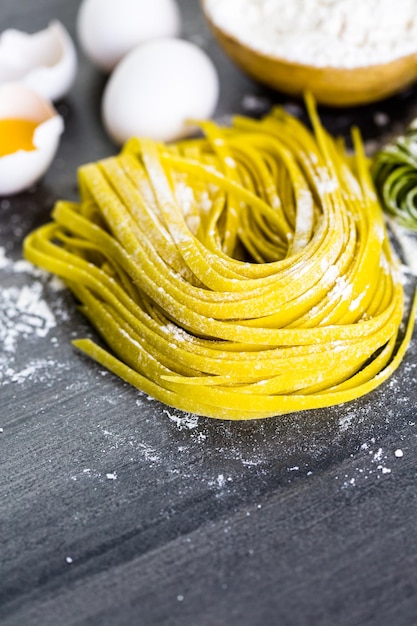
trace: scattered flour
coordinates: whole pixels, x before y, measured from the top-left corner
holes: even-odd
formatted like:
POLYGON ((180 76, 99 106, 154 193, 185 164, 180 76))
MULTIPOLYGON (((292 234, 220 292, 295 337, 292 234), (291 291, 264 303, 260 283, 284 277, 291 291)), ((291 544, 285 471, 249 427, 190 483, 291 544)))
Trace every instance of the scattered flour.
POLYGON ((402 269, 405 274, 410 274, 413 276, 417 277, 417 234, 400 225, 394 220, 389 220, 390 227, 400 247, 403 258, 406 264, 402 269))
POLYGON ((176 413, 172 413, 167 409, 162 410, 174 424, 175 423, 179 430, 188 429, 190 430, 198 427, 198 416, 191 414, 186 415, 181 417, 175 414, 176 413))
MULTIPOLYGON (((0 381, 4 384, 14 383, 21 384, 28 380, 35 382, 46 382, 51 379, 58 370, 66 370, 66 365, 62 363, 59 363, 52 359, 38 358, 40 359, 31 360, 26 366, 21 369, 4 364, 4 368, 0 377, 0 381)), ((0 357, 0 366, 3 360, 0 357)))
POLYGON ((220 488, 224 487, 225 483, 225 479, 224 474, 219 474, 217 478, 217 483, 220 488))
POLYGON ((339 428, 341 432, 344 432, 348 430, 351 426, 355 419, 355 414, 353 413, 347 413, 347 414, 339 419, 339 428))
POLYGON ((6 256, 6 252, 4 248, 0 247, 0 269, 6 268, 10 263, 7 257, 6 256))
POLYGON ((56 326, 55 316, 43 298, 43 284, 35 280, 30 286, 26 285, 20 288, 13 286, 0 290, 0 341, 5 351, 11 353, 15 351, 19 340, 25 340, 32 336, 39 337, 45 337, 51 329, 56 326))
POLYGON ((242 106, 245 111, 252 113, 263 113, 270 109, 271 105, 271 101, 264 97, 252 94, 246 94, 243 98, 242 102, 242 106))
POLYGON ((211 487, 215 487, 218 489, 222 490, 224 489, 233 482, 233 477, 231 476, 226 477, 223 473, 219 473, 217 477, 208 481, 208 485, 211 487))
POLYGON ((55 290, 63 289, 63 283, 21 259, 14 261, 8 258, 5 248, 0 247, 0 268, 3 286, 0 292, 0 380, 2 384, 16 383, 21 384, 27 379, 39 381, 46 380, 49 372, 55 371, 63 365, 48 358, 36 358, 26 362, 22 367, 18 361, 19 348, 23 342, 47 337, 57 324, 56 316, 45 299, 45 287, 55 290), (22 286, 21 275, 27 275, 28 279, 22 286))
MULTIPOLYGON (((134 435, 127 436, 107 429, 103 429, 98 425, 106 444, 103 450, 104 454, 117 449, 126 449, 131 451, 134 455, 136 460, 143 460, 149 463, 159 463, 162 461, 153 447, 141 441, 138 441, 134 435)), ((92 470, 90 469, 84 471, 84 473, 91 474, 92 470)))
POLYGON ((365 453, 365 455, 359 453, 357 466, 354 471, 354 475, 350 474, 346 474, 341 477, 336 475, 336 480, 343 479, 342 488, 345 489, 354 486, 358 486, 372 479, 378 480, 383 476, 389 476, 393 472, 391 463, 393 460, 402 458, 404 454, 402 449, 398 448, 394 450, 385 450, 381 446, 376 447, 376 442, 374 437, 368 441, 363 443, 360 448, 360 453, 365 453))
POLYGON ((383 456, 383 450, 384 449, 380 448, 373 454, 373 461, 375 461, 376 462, 381 460, 383 456))
POLYGON ((376 111, 373 117, 374 121, 374 122, 378 127, 382 127, 386 126, 390 123, 390 119, 389 115, 384 112, 380 111, 376 111))

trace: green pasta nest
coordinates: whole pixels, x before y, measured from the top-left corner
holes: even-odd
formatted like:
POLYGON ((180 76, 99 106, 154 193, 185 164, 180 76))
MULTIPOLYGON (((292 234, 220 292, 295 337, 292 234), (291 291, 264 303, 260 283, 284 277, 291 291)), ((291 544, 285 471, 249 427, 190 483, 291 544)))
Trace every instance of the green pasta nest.
POLYGON ((406 133, 387 145, 376 154, 373 160, 371 171, 383 208, 400 224, 412 230, 417 231, 417 119, 409 127, 406 133))

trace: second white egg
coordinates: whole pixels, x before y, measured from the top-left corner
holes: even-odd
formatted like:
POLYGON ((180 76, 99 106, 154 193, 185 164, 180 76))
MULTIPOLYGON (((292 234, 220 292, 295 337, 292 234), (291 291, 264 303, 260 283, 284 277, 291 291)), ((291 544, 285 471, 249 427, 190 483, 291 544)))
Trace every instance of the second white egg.
POLYGON ((104 91, 102 105, 102 115, 105 128, 115 143, 120 145, 133 136, 144 136, 157 140, 169 142, 189 135, 195 130, 189 122, 190 119, 206 119, 212 117, 217 104, 219 92, 219 83, 217 71, 213 63, 206 53, 190 42, 178 39, 159 39, 141 45, 127 55, 118 65, 111 76, 104 91))
POLYGON ((77 15, 77 32, 79 43, 84 53, 93 63, 106 72, 111 71, 122 58, 139 44, 155 38, 178 36, 181 28, 181 17, 176 0, 82 0, 77 15))

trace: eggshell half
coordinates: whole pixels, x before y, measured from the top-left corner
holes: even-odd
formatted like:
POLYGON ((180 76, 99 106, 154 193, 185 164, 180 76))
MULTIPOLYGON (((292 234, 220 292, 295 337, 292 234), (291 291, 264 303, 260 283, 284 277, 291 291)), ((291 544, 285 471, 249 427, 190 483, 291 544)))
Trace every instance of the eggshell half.
POLYGON ((30 120, 38 122, 33 137, 34 150, 20 150, 0 158, 0 195, 4 196, 16 194, 30 187, 42 177, 49 167, 56 153, 64 126, 63 121, 49 101, 27 86, 16 83, 8 83, 0 86, 0 119, 16 118, 30 120))
POLYGON ((55 101, 63 97, 70 89, 75 79, 77 67, 77 57, 74 44, 69 34, 63 25, 58 21, 52 21, 46 29, 33 34, 29 34, 13 29, 9 29, 3 32, 0 37, 0 84, 8 82, 21 82, 51 101, 55 101))

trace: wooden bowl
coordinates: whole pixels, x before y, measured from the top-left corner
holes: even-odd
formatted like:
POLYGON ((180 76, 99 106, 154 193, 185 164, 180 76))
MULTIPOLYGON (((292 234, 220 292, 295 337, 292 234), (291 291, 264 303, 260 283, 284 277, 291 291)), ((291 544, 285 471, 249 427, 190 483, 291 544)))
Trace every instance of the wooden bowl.
POLYGON ((306 65, 265 54, 255 50, 215 24, 205 7, 205 1, 201 0, 202 9, 208 24, 221 47, 237 66, 252 78, 270 87, 300 98, 305 91, 311 91, 318 103, 339 107, 365 104, 377 101, 399 92, 417 80, 417 41, 416 45, 416 53, 401 57, 386 63, 349 69, 334 67, 318 67, 306 65))

